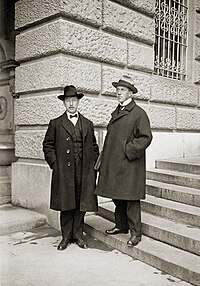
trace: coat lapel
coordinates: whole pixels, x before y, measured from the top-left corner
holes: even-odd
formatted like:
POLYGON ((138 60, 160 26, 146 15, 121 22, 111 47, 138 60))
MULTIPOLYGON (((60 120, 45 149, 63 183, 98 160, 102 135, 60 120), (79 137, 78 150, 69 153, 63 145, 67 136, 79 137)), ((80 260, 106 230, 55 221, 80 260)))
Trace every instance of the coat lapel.
POLYGON ((84 139, 88 132, 88 123, 85 118, 84 116, 79 113, 80 118, 81 122, 82 129, 83 139, 84 139))
POLYGON ((61 119, 62 125, 69 134, 72 135, 72 131, 71 124, 72 124, 68 118, 66 112, 62 115, 61 119))
POLYGON ((133 101, 129 103, 124 109, 125 110, 123 110, 118 113, 118 106, 111 115, 112 115, 112 117, 109 123, 109 124, 113 124, 112 123, 120 118, 125 116, 128 115, 130 111, 134 108, 136 104, 134 100, 131 100, 133 101))
MULTIPOLYGON (((71 127, 72 127, 71 122, 68 118, 66 112, 62 115, 61 119, 62 125, 68 133, 72 136, 73 131, 71 127)), ((88 124, 85 118, 79 113, 79 117, 81 122, 82 130, 83 138, 87 135, 88 129, 88 124)))

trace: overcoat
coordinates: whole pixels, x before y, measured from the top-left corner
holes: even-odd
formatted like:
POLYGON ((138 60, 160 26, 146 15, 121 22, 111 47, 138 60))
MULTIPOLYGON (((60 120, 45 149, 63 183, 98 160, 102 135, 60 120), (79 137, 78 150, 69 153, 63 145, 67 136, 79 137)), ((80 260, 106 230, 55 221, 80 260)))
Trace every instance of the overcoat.
MULTIPOLYGON (((43 143, 43 148, 45 159, 50 167, 53 169, 51 185, 51 193, 50 208, 56 210, 64 211, 74 209, 76 208, 75 193, 75 182, 74 155, 71 123, 67 116, 66 111, 64 114, 57 118, 50 121, 43 143)), ((80 202, 80 211, 97 211, 97 199, 94 193, 96 182, 96 173, 94 169, 94 166, 99 154, 99 150, 94 133, 93 123, 89 120, 79 113, 82 128, 83 144, 83 149, 82 164, 83 168, 82 175, 82 182, 80 202)))
POLYGON ((137 200, 145 198, 145 183, 146 175, 145 154, 145 150, 151 142, 152 136, 149 119, 145 111, 137 105, 133 99, 123 110, 118 113, 118 108, 111 114, 112 116, 107 128, 107 132, 102 153, 101 166, 100 166, 98 182, 96 187, 95 194, 113 199, 128 200, 137 200))

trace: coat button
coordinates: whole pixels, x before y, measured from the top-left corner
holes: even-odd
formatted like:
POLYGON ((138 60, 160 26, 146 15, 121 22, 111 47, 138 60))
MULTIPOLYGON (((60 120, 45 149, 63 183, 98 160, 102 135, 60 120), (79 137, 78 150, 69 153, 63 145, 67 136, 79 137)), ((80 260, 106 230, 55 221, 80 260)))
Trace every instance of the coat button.
POLYGON ((69 141, 70 139, 70 137, 67 137, 66 140, 69 141))
POLYGON ((70 152, 69 148, 67 151, 67 154, 71 153, 70 152))
POLYGON ((70 167, 71 165, 70 161, 69 163, 68 161, 67 166, 70 167))

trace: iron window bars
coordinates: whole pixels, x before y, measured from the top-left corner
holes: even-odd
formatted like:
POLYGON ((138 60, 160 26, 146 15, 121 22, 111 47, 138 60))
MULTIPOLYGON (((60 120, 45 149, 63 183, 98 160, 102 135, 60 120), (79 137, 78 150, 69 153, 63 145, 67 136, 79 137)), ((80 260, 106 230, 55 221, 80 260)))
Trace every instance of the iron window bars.
POLYGON ((187 38, 187 23, 188 13, 187 0, 156 0, 155 19, 155 54, 154 73, 158 75, 174 79, 185 80, 186 74, 186 60, 187 38))

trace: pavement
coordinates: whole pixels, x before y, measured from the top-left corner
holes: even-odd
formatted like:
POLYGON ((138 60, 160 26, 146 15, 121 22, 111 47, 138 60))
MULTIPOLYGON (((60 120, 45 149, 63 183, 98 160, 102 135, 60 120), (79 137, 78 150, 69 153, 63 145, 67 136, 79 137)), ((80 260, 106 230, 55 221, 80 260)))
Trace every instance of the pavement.
POLYGON ((110 247, 85 234, 85 239, 88 245, 88 249, 81 249, 75 244, 71 244, 65 251, 57 251, 57 246, 61 239, 60 232, 46 225, 26 231, 21 231, 9 234, 2 235, 0 238, 1 266, 1 286, 95 286, 185 286, 192 285, 141 262, 110 247))

